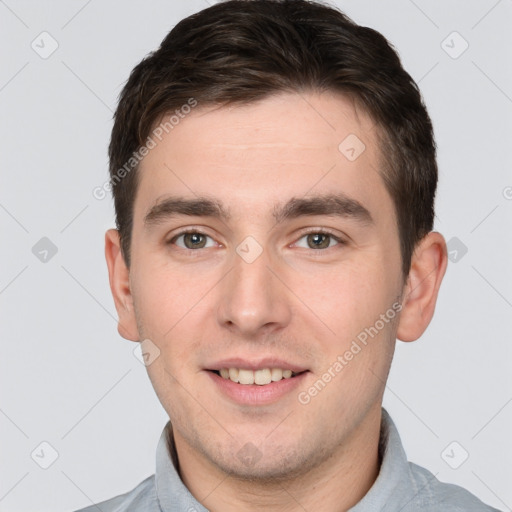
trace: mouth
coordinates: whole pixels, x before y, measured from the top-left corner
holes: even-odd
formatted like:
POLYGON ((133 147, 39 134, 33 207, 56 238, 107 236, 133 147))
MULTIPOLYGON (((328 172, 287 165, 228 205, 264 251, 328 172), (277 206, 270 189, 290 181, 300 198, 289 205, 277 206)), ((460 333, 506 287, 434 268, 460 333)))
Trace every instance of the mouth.
POLYGON ((222 368, 219 370, 209 370, 212 372, 226 380, 242 385, 254 385, 263 386, 268 385, 274 382, 278 382, 284 379, 291 379, 296 377, 301 374, 306 372, 308 370, 299 371, 297 372, 287 368, 266 368, 255 370, 232 367, 228 368, 222 368))
POLYGON ((216 363, 209 367, 205 368, 205 373, 210 376, 211 382, 221 395, 238 404, 248 406, 269 405, 291 397, 293 393, 305 386, 307 375, 310 371, 302 367, 288 363, 280 359, 268 358, 257 361, 249 361, 237 358, 216 363))

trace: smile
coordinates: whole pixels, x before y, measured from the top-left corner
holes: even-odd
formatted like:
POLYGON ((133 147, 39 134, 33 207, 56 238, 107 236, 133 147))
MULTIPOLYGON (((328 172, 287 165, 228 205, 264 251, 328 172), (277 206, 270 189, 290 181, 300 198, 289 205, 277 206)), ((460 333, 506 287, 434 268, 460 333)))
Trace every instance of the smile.
POLYGON ((242 385, 251 385, 255 384, 261 386, 270 384, 272 382, 277 382, 283 379, 288 379, 296 376, 298 374, 289 369, 275 368, 266 368, 253 371, 249 369, 231 368, 223 368, 215 372, 223 378, 242 385))
POLYGON ((249 406, 256 406, 269 405, 290 397, 294 397, 298 389, 305 388, 304 380, 309 373, 308 369, 293 371, 289 368, 267 367, 254 370, 234 367, 221 367, 220 370, 210 370, 205 372, 210 378, 214 386, 221 395, 240 405, 249 406))

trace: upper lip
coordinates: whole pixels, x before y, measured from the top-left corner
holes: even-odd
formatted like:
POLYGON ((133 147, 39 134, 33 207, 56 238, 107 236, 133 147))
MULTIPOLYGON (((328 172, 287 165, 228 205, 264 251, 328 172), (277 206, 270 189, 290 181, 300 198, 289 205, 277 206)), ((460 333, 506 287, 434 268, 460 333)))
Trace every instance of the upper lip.
POLYGON ((228 369, 233 368, 252 370, 255 371, 265 369, 279 368, 284 370, 288 369, 295 373, 299 373, 307 370, 307 368, 297 364, 286 361, 283 359, 271 357, 267 357, 263 358, 250 360, 241 358, 231 358, 218 361, 206 366, 205 369, 218 371, 224 368, 228 369))

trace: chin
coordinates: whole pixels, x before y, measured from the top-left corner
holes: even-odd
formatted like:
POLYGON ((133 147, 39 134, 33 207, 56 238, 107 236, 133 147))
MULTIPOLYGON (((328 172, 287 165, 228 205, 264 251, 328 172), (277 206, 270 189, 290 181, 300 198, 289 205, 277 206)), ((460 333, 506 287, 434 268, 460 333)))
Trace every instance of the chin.
POLYGON ((308 454, 301 450, 284 445, 279 447, 271 446, 266 446, 260 449, 251 442, 247 442, 228 459, 223 455, 218 457, 208 454, 209 460, 224 473, 237 480, 251 482, 258 482, 262 484, 274 484, 287 481, 309 472, 322 458, 322 454, 308 454))
POLYGON ((247 465, 243 463, 233 464, 227 467, 220 467, 224 472, 231 477, 240 481, 253 482, 258 482, 262 484, 267 484, 287 481, 295 478, 299 475, 304 472, 304 465, 300 463, 291 463, 291 461, 275 461, 262 463, 261 459, 260 461, 253 465, 247 465))

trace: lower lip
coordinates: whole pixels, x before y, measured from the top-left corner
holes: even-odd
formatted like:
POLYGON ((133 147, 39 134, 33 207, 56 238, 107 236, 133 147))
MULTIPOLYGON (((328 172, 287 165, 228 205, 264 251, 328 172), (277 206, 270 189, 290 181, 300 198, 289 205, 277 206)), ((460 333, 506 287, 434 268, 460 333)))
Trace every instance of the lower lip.
POLYGON ((210 377, 220 390, 232 400, 243 405, 262 405, 274 403, 300 386, 308 371, 304 372, 294 377, 278 381, 265 385, 243 385, 224 378, 211 371, 207 371, 210 377))

